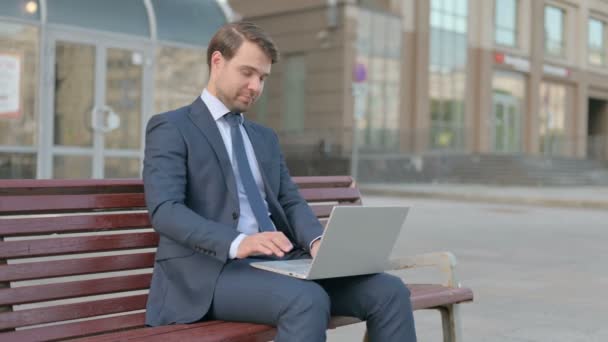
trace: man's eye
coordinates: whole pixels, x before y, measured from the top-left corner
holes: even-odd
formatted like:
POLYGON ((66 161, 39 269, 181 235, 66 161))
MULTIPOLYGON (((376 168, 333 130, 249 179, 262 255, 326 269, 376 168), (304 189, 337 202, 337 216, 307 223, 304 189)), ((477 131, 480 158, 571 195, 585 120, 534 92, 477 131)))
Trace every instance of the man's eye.
POLYGON ((252 75, 252 72, 248 70, 246 70, 242 71, 242 73, 243 75, 248 77, 252 75))

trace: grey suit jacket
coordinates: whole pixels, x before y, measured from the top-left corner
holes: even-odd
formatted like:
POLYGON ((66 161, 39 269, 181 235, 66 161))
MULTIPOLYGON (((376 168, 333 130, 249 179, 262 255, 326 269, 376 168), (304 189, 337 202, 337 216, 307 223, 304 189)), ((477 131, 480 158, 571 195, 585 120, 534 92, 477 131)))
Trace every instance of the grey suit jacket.
MULTIPOLYGON (((228 259, 230 244, 240 234, 236 229, 239 217, 239 205, 236 182, 226 149, 216 124, 205 104, 199 97, 191 105, 152 117, 147 126, 143 176, 146 202, 154 229, 160 234, 160 238, 147 305, 146 324, 152 326, 176 323, 189 323, 200 319, 209 311, 217 278, 228 259)), ((266 197, 273 222, 295 245, 308 250, 311 241, 322 234, 322 226, 292 181, 280 150, 277 136, 272 130, 245 119, 244 125, 253 146, 264 182, 266 197)))

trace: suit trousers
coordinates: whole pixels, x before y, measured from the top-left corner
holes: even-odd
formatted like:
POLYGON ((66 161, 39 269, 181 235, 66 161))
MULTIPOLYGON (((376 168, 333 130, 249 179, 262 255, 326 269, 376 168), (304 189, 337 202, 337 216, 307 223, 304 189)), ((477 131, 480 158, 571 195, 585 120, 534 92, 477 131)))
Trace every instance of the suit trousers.
MULTIPOLYGON (((248 264, 261 259, 248 258, 229 261, 219 275, 214 293, 212 305, 207 318, 230 321, 247 322, 277 326, 276 342, 308 342, 325 341, 330 316, 335 315, 356 317, 366 322, 369 340, 385 342, 397 341, 402 342, 416 342, 415 329, 409 291, 400 278, 385 273, 310 281, 295 278, 254 268, 248 264)), ((292 259, 311 256, 300 250, 295 250, 282 259, 292 259)))

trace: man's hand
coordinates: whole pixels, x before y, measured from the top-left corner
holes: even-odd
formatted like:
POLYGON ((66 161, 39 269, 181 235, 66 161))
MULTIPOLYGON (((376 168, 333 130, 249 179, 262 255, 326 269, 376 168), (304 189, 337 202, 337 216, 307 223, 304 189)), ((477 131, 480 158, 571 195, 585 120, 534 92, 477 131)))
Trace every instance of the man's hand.
POLYGON ((311 255, 314 259, 315 258, 318 251, 318 249, 321 241, 320 239, 315 241, 314 241, 311 247, 311 255))
POLYGON ((281 232, 262 232, 264 233, 259 233, 245 237, 241 242, 238 248, 236 257, 240 259, 246 258, 253 255, 274 255, 278 257, 283 257, 285 253, 292 250, 293 246, 287 237, 281 232))

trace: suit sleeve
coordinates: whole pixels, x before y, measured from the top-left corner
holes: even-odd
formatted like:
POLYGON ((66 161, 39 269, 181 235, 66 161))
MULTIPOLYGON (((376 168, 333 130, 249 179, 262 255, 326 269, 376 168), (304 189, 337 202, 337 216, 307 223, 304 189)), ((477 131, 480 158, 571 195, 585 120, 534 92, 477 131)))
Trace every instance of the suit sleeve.
POLYGON ((183 137, 175 125, 170 122, 165 115, 161 114, 151 118, 147 125, 143 177, 146 202, 154 229, 160 234, 186 247, 198 252, 205 251, 223 263, 227 261, 231 243, 239 235, 237 231, 227 225, 206 219, 193 211, 185 205, 186 195, 187 169, 187 146, 183 137))
POLYGON ((290 175, 283 155, 279 147, 278 137, 273 133, 280 158, 280 185, 278 195, 278 200, 286 215, 289 223, 294 230, 297 244, 305 248, 310 252, 310 246, 312 242, 323 234, 323 228, 316 216, 306 201, 301 195, 297 186, 293 181, 290 175))

